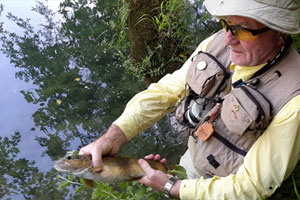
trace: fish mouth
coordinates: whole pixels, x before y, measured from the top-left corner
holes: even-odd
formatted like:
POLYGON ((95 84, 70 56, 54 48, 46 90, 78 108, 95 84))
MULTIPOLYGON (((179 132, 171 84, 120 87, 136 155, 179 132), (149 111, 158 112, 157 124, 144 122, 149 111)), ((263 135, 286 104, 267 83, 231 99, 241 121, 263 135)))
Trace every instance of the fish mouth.
POLYGON ((58 162, 55 162, 53 168, 59 172, 66 173, 67 173, 71 170, 70 169, 66 169, 70 167, 68 164, 60 161, 56 161, 58 162))
POLYGON ((60 166, 59 163, 55 163, 53 167, 53 168, 59 172, 60 172, 64 173, 68 171, 68 170, 65 169, 60 166))
POLYGON ((62 167, 62 164, 59 162, 58 162, 54 164, 53 168, 59 172, 69 174, 79 174, 83 172, 84 171, 86 171, 90 168, 85 169, 84 167, 84 169, 80 168, 75 169, 68 164, 69 163, 64 163, 62 167))

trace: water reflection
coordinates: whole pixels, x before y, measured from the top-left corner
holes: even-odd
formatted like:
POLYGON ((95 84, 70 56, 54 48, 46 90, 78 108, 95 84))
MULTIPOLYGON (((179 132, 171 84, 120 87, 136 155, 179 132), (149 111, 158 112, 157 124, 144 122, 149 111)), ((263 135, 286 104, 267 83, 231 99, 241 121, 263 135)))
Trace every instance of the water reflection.
POLYGON ((132 80, 124 72, 120 65, 120 60, 115 57, 108 41, 112 41, 114 33, 109 23, 112 20, 116 20, 116 14, 113 6, 107 7, 98 5, 93 8, 87 7, 79 3, 74 4, 66 0, 60 10, 64 17, 64 21, 61 26, 57 26, 51 21, 53 13, 41 3, 34 9, 45 18, 46 23, 43 28, 36 32, 29 22, 11 14, 7 17, 18 24, 24 31, 25 35, 21 36, 5 31, 2 38, 3 50, 15 66, 21 70, 15 74, 19 79, 33 82, 35 88, 21 91, 27 102, 39 105, 37 111, 32 115, 35 125, 32 130, 38 129, 48 136, 37 138, 41 145, 48 148, 47 154, 54 159, 67 149, 71 140, 75 137, 79 138, 81 145, 85 144, 105 130, 107 126, 119 115, 129 98, 140 88, 137 84, 132 84, 132 80), (72 7, 72 13, 66 11, 72 7))
MULTIPOLYGON (((16 77, 21 80, 32 83, 34 87, 21 90, 22 94, 27 103, 36 105, 32 118, 34 124, 31 128, 32 133, 42 132, 35 137, 41 147, 29 151, 40 151, 42 156, 48 156, 53 160, 64 155, 67 150, 78 148, 92 141, 110 125, 123 110, 127 101, 138 91, 145 87, 132 79, 121 66, 122 60, 115 55, 115 50, 111 43, 118 32, 117 28, 111 25, 119 22, 117 10, 119 1, 115 0, 103 1, 72 1, 66 0, 61 5, 59 12, 62 16, 61 23, 53 22, 54 13, 40 2, 33 10, 39 13, 43 24, 39 27, 34 27, 29 20, 20 18, 11 13, 6 17, 17 24, 22 30, 23 34, 17 34, 10 30, 2 30, 2 24, 0 24, 2 46, 1 51, 9 58, 11 63, 17 68, 16 77)), ((0 190, 0 198, 12 197, 16 199, 75 199, 80 197, 71 195, 67 189, 59 190, 55 179, 56 171, 44 171, 30 158, 23 158, 19 156, 18 144, 23 131, 13 133, 10 137, 0 138, 1 157, 0 190)), ((172 130, 170 121, 166 118, 153 127, 137 137, 121 150, 122 154, 140 157, 152 152, 160 153, 174 163, 178 161, 178 155, 184 151, 184 137, 180 137, 172 130), (166 142, 173 148, 166 147, 166 142)), ((24 140, 30 139, 24 135, 24 140)), ((89 193, 85 191, 81 194, 89 193)))
POLYGON ((38 168, 34 165, 35 163, 24 158, 17 158, 19 151, 17 146, 20 141, 21 133, 16 131, 11 137, 0 137, 0 147, 1 151, 0 161, 1 165, 0 174, 0 189, 0 198, 16 197, 20 197, 21 195, 25 198, 30 199, 46 199, 49 197, 59 197, 56 199, 62 199, 61 196, 66 195, 66 190, 57 191, 56 190, 56 185, 54 181, 54 175, 53 171, 45 173, 40 172, 38 168))

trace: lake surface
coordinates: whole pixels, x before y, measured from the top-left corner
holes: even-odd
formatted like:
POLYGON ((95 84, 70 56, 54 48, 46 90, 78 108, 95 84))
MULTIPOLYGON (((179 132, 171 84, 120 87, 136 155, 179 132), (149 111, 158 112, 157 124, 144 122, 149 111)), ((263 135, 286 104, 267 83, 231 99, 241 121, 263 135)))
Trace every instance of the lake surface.
MULTIPOLYGON (((145 88, 143 84, 139 84, 121 68, 120 59, 114 54, 116 50, 108 49, 108 43, 112 34, 101 19, 95 22, 93 15, 84 17, 94 6, 90 5, 90 9, 85 10, 73 5, 63 7, 70 12, 65 16, 58 14, 48 15, 45 6, 57 12, 60 1, 52 0, 44 1, 44 6, 32 0, 2 0, 3 9, 0 22, 4 23, 1 42, 2 50, 0 54, 0 111, 0 131, 1 135, 0 142, 1 149, 0 194, 0 199, 82 199, 79 194, 74 196, 72 187, 62 190, 57 188, 61 180, 54 179, 58 175, 52 168, 55 159, 65 155, 66 151, 78 149, 92 141, 102 134, 123 110, 128 100, 137 92, 145 88), (39 4, 39 9, 31 10, 39 4), (44 16, 53 16, 50 19, 44 16), (74 16, 76 12, 81 14, 74 16), (12 16, 7 17, 11 12, 12 16)), ((177 163, 181 154, 185 151, 185 137, 180 136, 170 127, 173 123, 168 116, 151 128, 135 138, 121 150, 120 154, 138 157, 151 153, 160 153, 172 163, 177 163)), ((108 12, 113 12, 106 9, 95 15, 100 18, 108 12)))

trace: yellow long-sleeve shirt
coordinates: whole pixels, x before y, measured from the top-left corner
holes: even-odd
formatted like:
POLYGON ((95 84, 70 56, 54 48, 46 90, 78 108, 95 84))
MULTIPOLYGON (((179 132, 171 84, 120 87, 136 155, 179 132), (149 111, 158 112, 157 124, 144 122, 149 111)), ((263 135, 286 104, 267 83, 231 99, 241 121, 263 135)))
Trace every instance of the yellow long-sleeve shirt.
MULTIPOLYGON (((263 199, 272 194, 280 185, 284 179, 288 177, 298 162, 300 153, 300 96, 296 96, 287 103, 274 118, 272 122, 251 148, 245 157, 244 162, 236 173, 225 177, 215 177, 207 179, 202 178, 198 179, 189 179, 181 181, 180 190, 180 198, 193 200, 198 199, 210 199, 214 200, 229 199, 263 199)), ((139 93, 130 100, 123 113, 114 123, 122 129, 128 140, 140 132, 150 127, 167 113, 172 111, 175 106, 185 94, 186 73, 192 59, 189 59, 182 68, 164 77, 157 83, 151 84, 147 90, 139 93)), ((237 80, 241 78, 245 81, 255 72, 263 66, 250 67, 238 66, 233 64, 230 69, 234 69, 233 81, 237 80)), ((214 35, 201 43, 191 57, 196 54, 199 50, 205 51, 214 35)))

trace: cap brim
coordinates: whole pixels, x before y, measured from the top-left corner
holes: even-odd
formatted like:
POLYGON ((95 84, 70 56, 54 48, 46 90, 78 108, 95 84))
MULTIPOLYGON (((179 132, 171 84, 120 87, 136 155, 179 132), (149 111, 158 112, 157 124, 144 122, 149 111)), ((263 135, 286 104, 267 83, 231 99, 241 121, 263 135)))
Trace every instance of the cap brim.
POLYGON ((300 33, 299 25, 295 27, 295 24, 299 24, 298 15, 299 10, 289 10, 262 4, 256 1, 238 0, 232 0, 228 1, 220 0, 207 0, 203 3, 210 14, 217 17, 232 16, 242 16, 251 18, 265 25, 274 30, 285 33, 292 34, 296 34, 300 33), (292 17, 296 15, 297 17, 292 17))

